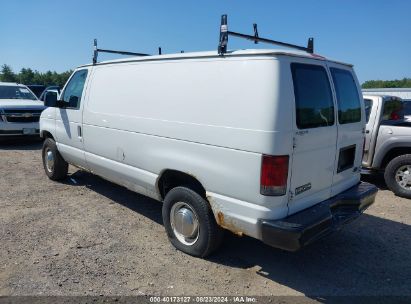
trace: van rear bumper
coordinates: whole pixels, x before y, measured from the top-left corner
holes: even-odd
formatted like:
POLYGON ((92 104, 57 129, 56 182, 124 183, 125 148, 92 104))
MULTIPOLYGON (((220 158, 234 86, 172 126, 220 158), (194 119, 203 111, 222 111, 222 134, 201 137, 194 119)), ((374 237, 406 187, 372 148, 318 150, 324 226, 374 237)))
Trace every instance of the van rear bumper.
POLYGON ((308 244, 326 235, 331 232, 339 229, 343 225, 356 218, 374 202, 377 191, 377 189, 374 185, 364 182, 360 182, 359 184, 325 201, 292 215, 280 220, 258 220, 261 227, 262 241, 268 245, 290 251, 295 251, 308 244))

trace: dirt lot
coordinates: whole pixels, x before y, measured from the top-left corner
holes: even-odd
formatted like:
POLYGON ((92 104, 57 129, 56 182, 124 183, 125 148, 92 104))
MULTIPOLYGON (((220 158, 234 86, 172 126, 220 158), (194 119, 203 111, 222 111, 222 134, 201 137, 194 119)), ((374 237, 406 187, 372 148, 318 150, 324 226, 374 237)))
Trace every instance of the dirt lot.
POLYGON ((136 295, 147 294, 180 295, 306 295, 315 299, 320 294, 325 301, 329 295, 411 295, 411 201, 394 196, 377 177, 372 179, 380 188, 376 202, 362 217, 340 231, 296 253, 290 253, 271 248, 256 240, 246 237, 240 238, 228 233, 220 251, 206 260, 194 258, 175 250, 168 241, 162 225, 160 203, 134 193, 91 174, 71 168, 69 177, 65 183, 50 182, 43 171, 40 152, 41 143, 21 141, 12 141, 0 144, 0 295, 136 295))

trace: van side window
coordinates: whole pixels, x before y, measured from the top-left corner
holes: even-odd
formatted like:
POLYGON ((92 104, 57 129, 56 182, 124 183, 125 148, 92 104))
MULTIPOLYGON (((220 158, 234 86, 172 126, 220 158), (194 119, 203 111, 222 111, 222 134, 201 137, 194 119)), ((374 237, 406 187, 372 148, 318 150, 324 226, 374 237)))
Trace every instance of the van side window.
POLYGON ((337 101, 338 107, 338 120, 340 124, 343 124, 359 122, 361 121, 361 105, 359 96, 357 86, 352 75, 349 71, 341 69, 335 68, 330 68, 336 92, 337 101))
POLYGON ((314 128, 326 126, 330 126, 334 124, 334 107, 332 94, 330 84, 326 71, 323 66, 296 63, 292 63, 291 67, 294 86, 294 90, 296 106, 296 123, 298 128, 301 129, 314 128))
POLYGON ((374 102, 370 99, 364 99, 365 108, 366 122, 367 124, 369 121, 370 115, 373 103, 374 102))
POLYGON ((77 108, 79 107, 81 98, 87 75, 88 70, 80 70, 75 73, 70 80, 66 87, 64 91, 62 100, 67 103, 68 103, 67 107, 70 108, 77 108))

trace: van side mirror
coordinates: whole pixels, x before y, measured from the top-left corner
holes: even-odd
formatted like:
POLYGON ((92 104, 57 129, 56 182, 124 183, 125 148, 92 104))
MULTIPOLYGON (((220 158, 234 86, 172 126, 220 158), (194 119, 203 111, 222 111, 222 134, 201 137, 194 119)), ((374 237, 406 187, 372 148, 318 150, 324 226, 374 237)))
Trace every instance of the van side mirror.
POLYGON ((72 108, 76 108, 78 104, 79 98, 77 96, 73 95, 71 96, 70 96, 68 104, 68 106, 72 108))
POLYGON ((58 107, 57 99, 57 94, 56 92, 48 91, 50 92, 46 92, 45 97, 44 105, 48 107, 58 107))

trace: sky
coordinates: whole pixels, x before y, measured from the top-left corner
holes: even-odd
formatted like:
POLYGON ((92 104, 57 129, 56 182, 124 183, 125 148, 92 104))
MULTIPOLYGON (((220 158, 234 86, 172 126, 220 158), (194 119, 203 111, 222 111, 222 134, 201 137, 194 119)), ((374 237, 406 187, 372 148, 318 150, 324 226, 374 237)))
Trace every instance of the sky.
MULTIPOLYGON (((315 38, 315 53, 353 64, 360 82, 379 79, 384 80, 411 78, 411 0, 348 0, 272 1, 219 0, 200 1, 154 0, 150 1, 126 0, 69 0, 65 1, 45 0, 0 0, 0 65, 9 64, 16 73, 24 67, 43 72, 49 70, 62 72, 92 61, 92 41, 96 37, 101 48, 150 53, 156 53, 160 45, 164 53, 217 50, 221 14, 228 14, 228 30, 252 34, 252 24, 257 23, 260 36, 305 46, 309 36, 315 38)), ((271 48, 276 46, 257 44, 230 36, 228 49, 259 48, 271 48)), ((112 55, 100 54, 99 60, 118 58, 112 55)))

